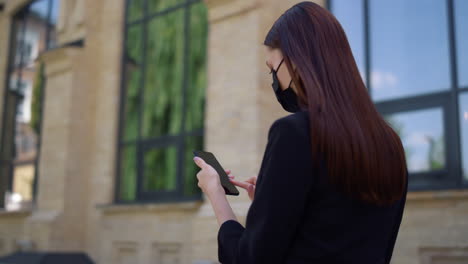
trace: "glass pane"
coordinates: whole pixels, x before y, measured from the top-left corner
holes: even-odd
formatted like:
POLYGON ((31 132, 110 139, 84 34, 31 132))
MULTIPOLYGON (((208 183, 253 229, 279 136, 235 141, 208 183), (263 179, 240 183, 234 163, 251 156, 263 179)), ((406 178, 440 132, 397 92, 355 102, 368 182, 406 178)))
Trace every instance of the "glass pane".
POLYGON ((468 93, 463 93, 460 97, 459 105, 460 111, 460 126, 461 130, 462 161, 463 177, 466 183, 467 181, 468 183, 468 93))
POLYGON ((39 49, 43 49, 45 43, 40 35, 43 33, 41 27, 35 27, 28 22, 25 33, 27 42, 22 43, 29 45, 36 54, 31 53, 31 49, 22 50, 22 57, 25 59, 23 67, 11 73, 9 81, 12 93, 16 98, 16 111, 14 129, 14 144, 13 148, 14 160, 14 164, 17 164, 13 170, 13 187, 11 195, 14 199, 9 202, 16 202, 19 208, 30 207, 33 196, 33 185, 35 174, 35 164, 37 157, 41 118, 42 108, 42 95, 45 88, 45 83, 43 69, 43 65, 34 61, 35 57, 39 49), (29 39, 28 35, 38 37, 29 39))
POLYGON ((35 165, 34 160, 32 160, 25 164, 17 165, 14 167, 14 171, 13 192, 19 195, 19 202, 27 203, 33 199, 33 189, 35 170, 35 165))
POLYGON ((384 117, 398 134, 402 140, 405 150, 409 173, 422 172, 427 172, 433 170, 444 168, 446 163, 445 156, 445 141, 443 127, 443 110, 439 108, 428 109, 394 114, 384 117))
POLYGON ((52 12, 50 18, 50 25, 49 29, 48 42, 47 44, 49 49, 57 47, 57 29, 56 29, 58 17, 58 13, 60 9, 60 1, 58 0, 52 0, 51 3, 52 3, 51 10, 52 12))
POLYGON ((127 0, 128 2, 128 9, 127 13, 128 17, 128 21, 132 21, 143 17, 143 8, 144 0, 127 0))
POLYGON ((38 56, 38 54, 46 49, 46 43, 48 23, 48 13, 49 9, 48 0, 43 0, 41 1, 35 1, 30 7, 29 12, 26 17, 26 27, 22 41, 23 65, 32 67, 34 65, 34 61, 38 56))
POLYGON ((450 85, 448 33, 446 1, 434 0, 409 0, 376 1, 369 1, 370 9, 371 72, 371 86, 373 99, 378 100, 389 99, 449 89, 450 85))
POLYGON ((185 0, 148 0, 148 8, 150 13, 158 12, 163 10, 185 2, 185 0))
POLYGON ((365 76, 364 53, 365 49, 364 44, 364 19, 363 4, 362 0, 355 0, 351 1, 347 0, 332 0, 331 6, 332 10, 331 10, 340 23, 344 29, 360 72, 363 79, 365 82, 365 76))
POLYGON ((40 134, 40 125, 42 116, 42 111, 43 95, 45 88, 44 64, 40 64, 37 68, 35 74, 35 78, 33 81, 33 85, 31 93, 31 102, 28 102, 28 92, 27 94, 25 102, 31 106, 28 110, 30 113, 29 127, 36 135, 36 136, 40 134))
POLYGON ((147 63, 146 66, 144 100, 143 125, 142 129, 144 137, 156 137, 168 134, 177 134, 181 132, 182 107, 183 68, 184 54, 184 13, 182 8, 178 11, 172 12, 166 15, 157 17, 151 20, 148 25, 148 40, 146 54, 147 63))
POLYGON ((29 12, 37 18, 38 18, 41 20, 46 20, 48 17, 48 12, 49 4, 48 6, 49 0, 36 0, 35 2, 34 0, 30 7, 29 12))
POLYGON ((190 196, 200 194, 202 190, 198 186, 198 180, 196 177, 196 175, 200 169, 193 161, 193 150, 203 150, 203 136, 190 136, 185 138, 185 146, 184 169, 185 167, 184 176, 184 195, 190 196))
POLYGON ((52 0, 51 3, 52 3, 51 10, 52 11, 50 19, 50 23, 54 26, 57 24, 58 16, 60 8, 60 0, 52 0))
POLYGON ((142 26, 139 24, 129 28, 127 33, 125 63, 125 68, 126 90, 124 110, 123 141, 133 140, 138 137, 138 127, 139 101, 139 90, 141 82, 141 71, 142 49, 142 26))
POLYGON ((5 162, 0 159, 0 208, 4 208, 6 204, 5 198, 9 184, 9 176, 11 172, 11 167, 10 163, 6 162, 5 162))
POLYGON ((17 19, 13 21, 14 29, 14 33, 15 35, 14 40, 14 45, 12 51, 10 51, 14 53, 14 62, 15 71, 16 69, 22 67, 20 66, 27 63, 22 63, 22 61, 27 61, 27 57, 29 56, 30 50, 31 45, 26 43, 25 40, 26 25, 24 17, 17 19))
POLYGON ((136 186, 137 172, 137 168, 136 145, 130 145, 121 149, 120 164, 120 173, 119 192, 119 196, 120 200, 125 201, 131 201, 135 200, 136 196, 136 186))
POLYGON ((186 109, 185 130, 190 131, 202 128, 204 120, 205 98, 205 91, 207 83, 206 60, 207 36, 208 30, 207 11, 205 3, 201 2, 196 4, 192 5, 190 12, 190 30, 189 63, 189 76, 188 85, 186 93, 186 109))
POLYGON ((143 187, 144 191, 168 191, 176 189, 177 181, 176 173, 177 169, 177 148, 174 146, 170 147, 153 149, 145 152, 144 157, 144 178, 143 187))
POLYGON ((16 113, 17 106, 20 99, 17 92, 10 91, 6 91, 6 95, 4 98, 4 109, 5 113, 2 114, 4 118, 3 123, 2 139, 4 143, 1 146, 0 159, 7 161, 13 161, 14 157, 15 137, 16 113))
POLYGON ((464 87, 468 87, 468 1, 464 0, 455 0, 454 4, 456 28, 457 54, 458 74, 459 82, 460 86, 464 87))
MULTIPOLYGON (((33 198, 33 184, 36 173, 35 166, 38 150, 38 142, 42 111, 43 92, 45 87, 44 70, 43 65, 36 60, 39 54, 48 48, 48 42, 53 34, 54 26, 51 22, 53 17, 57 17, 59 0, 39 0, 31 1, 31 5, 26 6, 23 10, 19 10, 13 21, 13 44, 10 53, 14 54, 8 73, 8 87, 5 99, 5 110, 2 142, 0 142, 1 152, 1 158, 9 162, 11 166, 12 180, 12 191, 9 196, 12 202, 17 202, 20 209, 30 205, 33 198)), ((0 195, 4 195, 3 190, 0 195)))

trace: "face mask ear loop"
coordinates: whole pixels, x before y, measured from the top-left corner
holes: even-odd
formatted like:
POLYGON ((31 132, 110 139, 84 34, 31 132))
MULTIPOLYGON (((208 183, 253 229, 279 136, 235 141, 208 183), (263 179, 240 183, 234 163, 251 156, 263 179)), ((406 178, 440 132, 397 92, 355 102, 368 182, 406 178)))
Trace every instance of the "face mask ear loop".
POLYGON ((284 61, 284 58, 283 58, 275 71, 276 72, 277 72, 284 61))
POLYGON ((291 76, 291 80, 288 86, 288 87, 292 87, 291 86, 293 80, 291 76))

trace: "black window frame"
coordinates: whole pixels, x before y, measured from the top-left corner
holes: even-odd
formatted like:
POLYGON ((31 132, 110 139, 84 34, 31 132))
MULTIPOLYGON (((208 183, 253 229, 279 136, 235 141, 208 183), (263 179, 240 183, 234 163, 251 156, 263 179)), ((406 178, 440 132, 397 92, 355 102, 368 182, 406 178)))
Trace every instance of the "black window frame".
MULTIPOLYGON (((464 189, 468 188, 468 182, 463 181, 462 168, 461 136, 459 105, 460 94, 464 92, 468 92, 468 87, 460 87, 458 80, 456 29, 455 13, 454 6, 454 0, 445 0, 447 5, 449 62, 450 78, 450 85, 449 89, 442 91, 436 91, 374 102, 379 112, 383 115, 406 113, 411 111, 428 109, 434 107, 440 107, 443 111, 443 130, 445 141, 445 169, 426 172, 409 173, 409 191, 423 191, 457 189, 464 189)), ((362 0, 364 50, 363 54, 364 60, 365 83, 370 96, 372 92, 371 81, 371 40, 370 36, 371 32, 369 0, 362 0)), ((333 13, 333 0, 327 0, 326 7, 329 11, 333 13)))
POLYGON ((204 2, 201 0, 182 0, 178 3, 165 9, 150 13, 148 10, 148 4, 149 0, 143 0, 143 13, 140 18, 129 21, 129 9, 131 0, 125 0, 121 62, 121 73, 119 103, 119 117, 117 141, 117 152, 115 168, 114 203, 119 204, 166 203, 203 200, 203 194, 201 191, 194 195, 189 196, 183 194, 184 159, 184 155, 186 151, 184 141, 187 137, 194 136, 204 137, 204 126, 200 129, 195 130, 188 132, 185 131, 185 123, 187 100, 186 92, 188 88, 190 31, 190 7, 195 4, 204 2), (142 139, 142 121, 144 90, 144 83, 146 71, 146 54, 147 50, 146 46, 148 38, 148 22, 155 18, 169 14, 184 9, 184 42, 183 61, 182 110, 181 132, 176 135, 164 135, 154 138, 155 137, 142 139), (167 147, 177 147, 176 189, 173 191, 144 191, 143 185, 144 179, 144 155, 146 151, 167 147), (135 64, 132 66, 141 67, 141 78, 138 87, 138 100, 139 104, 138 125, 138 135, 136 139, 124 141, 123 136, 125 122, 126 84, 127 80, 126 67, 126 63, 135 64), (134 145, 136 148, 136 192, 134 200, 124 200, 119 197, 120 192, 122 149, 129 145, 134 145), (140 65, 136 65, 135 61, 127 57, 127 41, 128 29, 138 24, 142 25, 142 60, 140 65))

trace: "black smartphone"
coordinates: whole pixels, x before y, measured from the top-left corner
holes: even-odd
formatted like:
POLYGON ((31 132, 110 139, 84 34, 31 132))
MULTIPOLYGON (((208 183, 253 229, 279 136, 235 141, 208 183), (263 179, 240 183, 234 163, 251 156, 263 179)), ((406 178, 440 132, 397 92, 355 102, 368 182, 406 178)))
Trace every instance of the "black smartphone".
POLYGON ((205 162, 213 167, 218 173, 222 187, 224 188, 226 196, 227 195, 233 195, 237 196, 239 195, 239 191, 238 190, 233 183, 231 183, 228 176, 225 171, 216 158, 213 153, 200 150, 193 150, 193 154, 198 157, 202 158, 205 162))

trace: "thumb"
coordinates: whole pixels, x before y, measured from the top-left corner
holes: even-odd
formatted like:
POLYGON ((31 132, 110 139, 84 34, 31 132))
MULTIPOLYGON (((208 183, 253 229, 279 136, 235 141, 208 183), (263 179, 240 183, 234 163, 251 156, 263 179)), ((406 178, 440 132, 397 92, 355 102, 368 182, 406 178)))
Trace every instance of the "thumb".
POLYGON ((204 160, 199 157, 194 157, 194 159, 193 159, 197 166, 203 169, 206 165, 206 162, 204 160))

